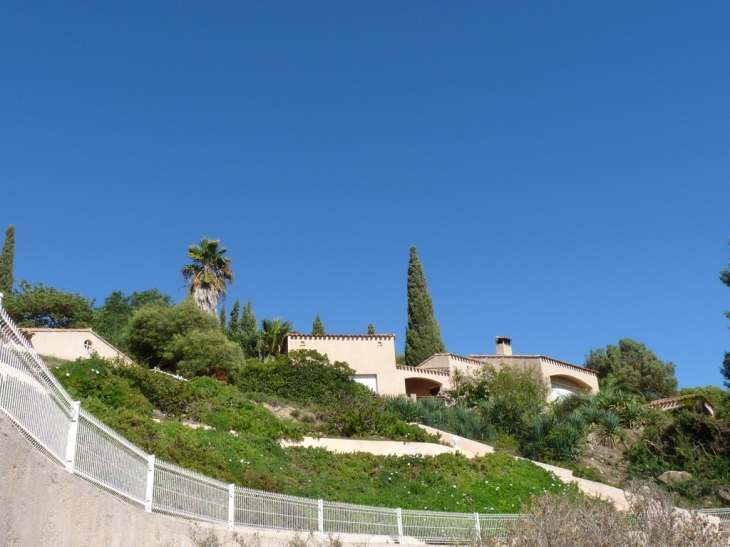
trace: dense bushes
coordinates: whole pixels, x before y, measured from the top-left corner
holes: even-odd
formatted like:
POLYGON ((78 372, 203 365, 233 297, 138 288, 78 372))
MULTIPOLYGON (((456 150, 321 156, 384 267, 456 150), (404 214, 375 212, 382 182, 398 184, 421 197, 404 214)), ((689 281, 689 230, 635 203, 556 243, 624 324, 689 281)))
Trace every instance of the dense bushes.
POLYGON ((656 478, 665 471, 681 469, 692 474, 693 478, 688 481, 673 483, 672 488, 687 498, 696 500, 713 494, 717 486, 730 484, 730 427, 725 420, 717 419, 685 409, 675 412, 673 417, 668 416, 646 427, 640 440, 626 451, 630 476, 644 478, 656 478))
POLYGON ((158 366, 162 368, 175 368, 175 361, 170 359, 170 345, 176 337, 182 337, 193 331, 212 331, 218 329, 218 321, 200 310, 192 299, 187 299, 175 306, 153 305, 144 306, 136 312, 129 325, 129 345, 131 354, 141 363, 151 366, 158 366))
POLYGON ((313 406, 322 421, 309 430, 318 434, 347 437, 379 437, 417 441, 429 440, 429 436, 421 429, 407 424, 389 411, 387 403, 367 388, 351 379, 354 372, 345 362, 330 363, 327 357, 312 350, 292 351, 289 355, 263 361, 252 359, 248 361, 238 385, 243 391, 267 394, 285 400, 313 406))
POLYGON ((447 393, 447 402, 476 410, 497 428, 510 434, 516 434, 531 417, 540 414, 545 408, 549 388, 537 369, 506 366, 498 370, 488 364, 469 375, 459 373, 453 375, 454 389, 447 393))
POLYGON ((346 363, 340 362, 330 363, 328 358, 312 350, 290 352, 289 356, 281 355, 276 359, 263 360, 251 359, 247 361, 244 374, 238 384, 243 391, 271 394, 287 400, 305 403, 323 403, 329 395, 352 394, 366 395, 371 392, 350 378, 355 373, 346 363))

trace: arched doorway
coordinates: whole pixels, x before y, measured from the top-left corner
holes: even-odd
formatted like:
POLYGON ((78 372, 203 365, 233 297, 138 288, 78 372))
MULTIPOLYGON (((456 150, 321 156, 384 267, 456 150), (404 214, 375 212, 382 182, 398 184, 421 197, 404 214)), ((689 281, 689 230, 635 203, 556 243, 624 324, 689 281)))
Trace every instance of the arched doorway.
POLYGON ((405 378, 405 385, 407 396, 426 397, 439 395, 441 390, 442 384, 432 379, 414 377, 416 378, 405 378))

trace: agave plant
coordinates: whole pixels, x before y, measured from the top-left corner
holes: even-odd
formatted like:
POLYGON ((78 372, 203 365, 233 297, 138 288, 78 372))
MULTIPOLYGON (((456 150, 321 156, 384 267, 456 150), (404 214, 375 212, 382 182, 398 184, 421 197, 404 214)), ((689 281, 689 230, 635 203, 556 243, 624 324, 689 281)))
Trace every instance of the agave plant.
POLYGON ((543 459, 550 455, 550 436, 553 429, 558 423, 556 417, 551 414, 535 415, 527 424, 523 436, 522 449, 523 455, 532 459, 543 459))
POLYGON ((407 422, 420 422, 423 416, 424 412, 423 406, 410 398, 400 395, 402 396, 396 396, 386 397, 386 401, 388 405, 388 410, 396 415, 401 419, 407 422))
POLYGON ((578 424, 566 420, 565 422, 559 423, 550 436, 550 442, 552 453, 555 459, 561 461, 576 461, 583 451, 585 443, 585 429, 578 427, 578 424))
POLYGON ((604 410, 601 414, 597 422, 594 430, 591 434, 592 440, 596 441, 598 444, 612 448, 625 439, 625 434, 619 416, 613 412, 604 410))
POLYGON ((449 409, 450 419, 450 431, 465 438, 482 441, 493 441, 496 437, 496 431, 493 426, 482 416, 470 410, 460 407, 453 407, 449 409))
POLYGON ((565 423, 570 425, 578 431, 583 435, 587 434, 588 429, 590 424, 586 418, 585 414, 580 410, 575 410, 563 418, 565 423))
POLYGON ((649 411, 645 406, 631 402, 624 407, 624 408, 620 415, 621 422, 623 426, 632 429, 645 426, 648 422, 649 418, 649 411))

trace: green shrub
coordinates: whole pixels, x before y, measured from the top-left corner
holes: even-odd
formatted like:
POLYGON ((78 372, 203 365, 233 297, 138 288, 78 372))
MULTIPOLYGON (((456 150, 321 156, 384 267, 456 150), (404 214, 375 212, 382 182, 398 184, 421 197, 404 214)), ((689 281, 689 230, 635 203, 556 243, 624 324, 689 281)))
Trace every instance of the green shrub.
POLYGON ((133 387, 137 390, 156 408, 170 416, 179 416, 185 413, 192 399, 190 384, 138 366, 119 366, 114 369, 114 374, 127 379, 133 387))
POLYGON ((367 389, 351 379, 354 372, 346 363, 340 362, 330 363, 328 358, 313 350, 291 351, 288 356, 282 354, 275 360, 271 359, 263 362, 253 359, 247 361, 238 385, 243 391, 273 394, 287 400, 308 403, 322 403, 330 396, 342 394, 365 394, 367 389))
POLYGON ((462 373, 456 374, 453 379, 454 389, 445 394, 451 403, 481 412, 487 420, 498 429, 511 434, 518 434, 530 418, 541 413, 545 408, 549 387, 536 369, 505 366, 498 370, 488 365, 480 368, 470 375, 462 373))
POLYGON ((210 331, 219 329, 218 320, 200 310, 193 300, 187 299, 177 305, 169 307, 157 304, 152 304, 144 306, 138 310, 130 321, 128 335, 130 352, 139 362, 153 367, 168 368, 174 364, 165 359, 165 354, 169 345, 176 336, 182 336, 192 331, 210 331))
POLYGON ((239 345, 229 340, 225 334, 219 330, 211 330, 205 331, 193 330, 181 335, 175 336, 165 349, 164 356, 166 361, 174 364, 174 368, 183 376, 190 377, 206 375, 211 376, 223 381, 236 383, 240 378, 245 361, 243 351, 239 345))

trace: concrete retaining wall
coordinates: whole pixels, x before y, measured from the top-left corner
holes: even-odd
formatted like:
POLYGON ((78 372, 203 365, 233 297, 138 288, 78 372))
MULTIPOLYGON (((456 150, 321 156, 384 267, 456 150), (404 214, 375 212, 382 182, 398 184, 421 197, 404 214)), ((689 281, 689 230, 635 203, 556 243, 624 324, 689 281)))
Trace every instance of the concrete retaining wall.
MULTIPOLYGON (((49 460, 30 444, 0 411, 0 547, 195 547, 190 535, 191 524, 184 520, 146 512, 89 483, 49 460)), ((265 531, 258 533, 261 547, 285 547, 295 534, 265 531)), ((350 536, 341 536, 344 546, 367 545, 374 546, 393 542, 390 538, 350 536)), ((224 545, 251 545, 255 530, 237 530, 246 543, 229 542, 224 545)), ((220 539, 231 539, 226 527, 200 526, 204 532, 208 527, 216 531, 220 539)))

